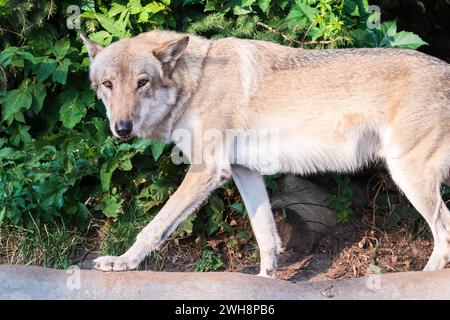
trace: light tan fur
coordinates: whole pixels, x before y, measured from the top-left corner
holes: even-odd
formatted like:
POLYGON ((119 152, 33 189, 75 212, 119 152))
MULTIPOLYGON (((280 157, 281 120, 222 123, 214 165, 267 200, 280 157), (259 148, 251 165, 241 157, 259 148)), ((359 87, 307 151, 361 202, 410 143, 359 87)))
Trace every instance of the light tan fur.
POLYGON ((229 38, 213 41, 171 32, 151 31, 130 39, 125 39, 103 48, 84 37, 92 61, 90 75, 93 87, 106 106, 112 132, 117 135, 113 126, 120 121, 130 121, 133 125, 131 136, 150 137, 172 142, 174 131, 184 130, 196 137, 196 130, 216 130, 224 134, 227 129, 239 129, 245 135, 252 130, 270 130, 277 133, 279 142, 275 150, 261 148, 265 162, 254 156, 252 149, 234 139, 222 141, 225 147, 217 156, 217 140, 177 142, 179 147, 188 154, 199 151, 203 157, 201 163, 193 163, 182 184, 161 211, 139 235, 134 245, 120 257, 100 257, 95 262, 95 267, 106 271, 133 270, 145 256, 158 248, 182 220, 198 206, 210 192, 232 176, 243 197, 261 253, 261 275, 274 276, 276 272, 276 253, 282 249, 261 175, 279 172, 292 172, 300 174, 329 171, 353 172, 375 160, 384 160, 396 183, 429 224, 435 240, 435 247, 426 270, 443 269, 450 259, 450 213, 440 197, 440 184, 448 178, 450 165, 450 66, 444 62, 416 51, 395 49, 356 49, 314 50, 295 49, 267 42, 229 38), (242 155, 240 164, 231 162, 230 149, 242 155), (142 76, 149 80, 142 89, 135 86, 142 76), (112 89, 105 88, 104 81, 111 81, 112 89))

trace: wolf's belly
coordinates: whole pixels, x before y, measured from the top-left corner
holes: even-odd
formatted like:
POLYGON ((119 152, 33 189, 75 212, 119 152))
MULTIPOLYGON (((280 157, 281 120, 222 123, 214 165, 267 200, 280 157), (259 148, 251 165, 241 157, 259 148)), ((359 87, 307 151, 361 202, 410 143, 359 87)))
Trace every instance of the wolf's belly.
POLYGON ((328 138, 282 136, 267 143, 237 143, 234 148, 234 152, 230 157, 231 164, 238 164, 259 172, 263 174, 273 174, 281 172, 290 172, 303 175, 318 172, 332 171, 343 172, 350 172, 355 171, 364 166, 367 165, 379 155, 379 140, 377 135, 373 133, 368 132, 366 133, 359 133, 342 140, 334 137, 328 138))

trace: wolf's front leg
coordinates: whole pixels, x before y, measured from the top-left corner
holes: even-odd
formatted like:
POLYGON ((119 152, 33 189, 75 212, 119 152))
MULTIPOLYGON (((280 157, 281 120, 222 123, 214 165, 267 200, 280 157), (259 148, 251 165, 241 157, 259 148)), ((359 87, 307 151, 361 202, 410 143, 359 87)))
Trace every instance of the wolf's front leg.
POLYGON ((138 235, 136 240, 130 249, 120 256, 106 256, 97 258, 94 262, 94 267, 99 270, 106 271, 122 271, 136 269, 145 256, 154 250, 158 249, 167 238, 186 217, 196 209, 209 194, 211 192, 230 178, 231 174, 230 169, 225 167, 191 166, 182 183, 158 214, 138 235))
POLYGON ((259 247, 261 260, 260 276, 276 278, 277 254, 283 251, 282 245, 277 231, 276 226, 268 196, 262 176, 257 172, 245 168, 240 166, 232 166, 232 175, 236 185, 242 197, 247 210, 253 231, 259 247))

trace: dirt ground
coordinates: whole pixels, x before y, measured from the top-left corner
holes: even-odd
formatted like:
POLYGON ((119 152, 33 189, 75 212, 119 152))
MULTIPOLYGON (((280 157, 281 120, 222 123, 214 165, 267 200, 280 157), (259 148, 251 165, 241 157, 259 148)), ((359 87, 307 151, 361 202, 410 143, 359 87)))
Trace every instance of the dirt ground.
MULTIPOLYGON (((394 232, 384 232, 380 230, 374 230, 362 221, 357 219, 353 219, 346 223, 340 224, 328 235, 321 239, 311 252, 299 252, 289 249, 280 256, 278 278, 293 281, 316 281, 359 277, 372 273, 380 273, 414 271, 422 270, 432 252, 433 244, 431 240, 422 238, 413 239, 408 233, 401 229, 394 232)), ((257 273, 258 266, 252 268, 245 267, 235 271, 257 273)))
MULTIPOLYGON (((394 233, 389 233, 378 230, 373 230, 362 222, 355 219, 348 223, 339 225, 332 233, 322 238, 315 249, 308 255, 297 254, 298 259, 294 262, 283 262, 282 256, 279 277, 284 279, 317 281, 324 280, 359 277, 371 273, 378 273, 412 271, 418 271, 423 269, 432 251, 432 241, 420 238, 414 239, 401 230, 394 233)), ((287 256, 296 254, 288 251, 287 256)))
MULTIPOLYGON (((278 278, 293 281, 316 281, 359 277, 372 273, 380 273, 414 271, 422 270, 426 263, 432 251, 433 243, 425 236, 414 238, 404 230, 400 228, 396 231, 390 231, 375 230, 361 219, 353 218, 348 222, 339 224, 331 233, 323 237, 310 252, 300 252, 288 248, 279 258, 279 267, 278 278)), ((196 245, 189 242, 185 244, 169 241, 155 257, 145 263, 143 269, 159 271, 170 271, 193 272, 199 255, 196 245)), ((255 240, 251 240, 241 248, 240 252, 236 252, 231 256, 226 257, 226 266, 223 270, 243 273, 258 274, 258 252, 255 240)), ((95 255, 91 255, 80 265, 85 268, 90 268, 90 264, 95 255)))

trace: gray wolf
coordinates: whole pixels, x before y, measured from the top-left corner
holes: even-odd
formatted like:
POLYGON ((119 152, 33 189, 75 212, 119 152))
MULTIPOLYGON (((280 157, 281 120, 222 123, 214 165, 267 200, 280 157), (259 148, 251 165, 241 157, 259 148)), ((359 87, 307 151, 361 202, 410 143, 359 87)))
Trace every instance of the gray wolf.
POLYGON ((302 174, 329 171, 352 172, 374 161, 384 161, 393 179, 430 226, 434 240, 434 250, 424 270, 444 269, 450 258, 450 214, 441 197, 440 188, 449 176, 450 160, 450 64, 415 51, 399 49, 340 49, 318 50, 296 49, 267 42, 228 38, 213 41, 194 36, 165 31, 152 31, 102 47, 83 36, 91 60, 90 77, 93 88, 106 107, 112 133, 118 138, 147 137, 175 143, 186 155, 200 154, 199 160, 193 161, 182 183, 155 218, 139 233, 134 244, 122 256, 103 256, 94 261, 95 268, 105 271, 121 271, 135 269, 147 254, 158 249, 180 222, 201 204, 211 192, 232 177, 242 197, 260 250, 262 276, 276 277, 277 255, 283 249, 277 232, 262 175, 283 172, 302 174), (259 147, 247 137, 249 131, 265 131, 277 132, 276 147, 259 147), (189 132, 194 139, 179 141, 174 138, 174 131, 189 132), (234 136, 224 138, 228 129, 237 129, 234 136), (197 132, 216 132, 206 138, 197 132), (233 161, 237 153, 241 161, 233 161), (254 151, 262 151, 258 157, 254 151))

